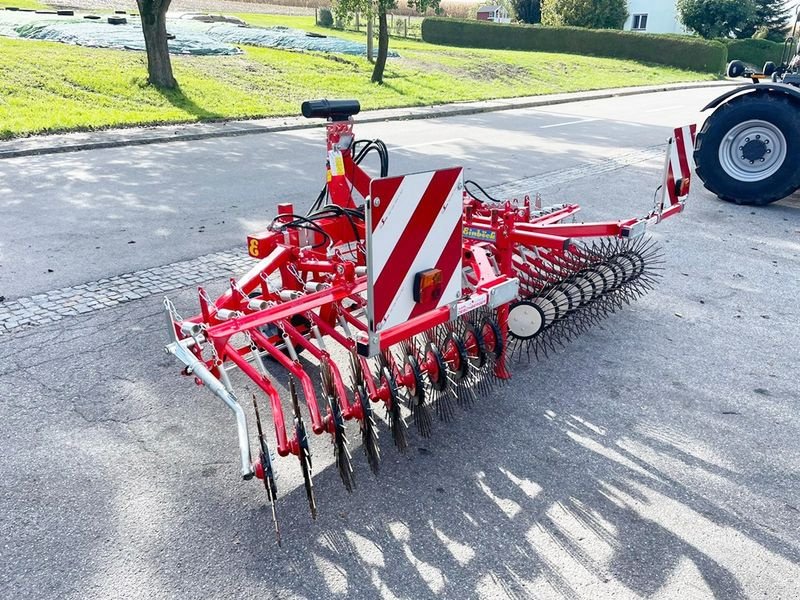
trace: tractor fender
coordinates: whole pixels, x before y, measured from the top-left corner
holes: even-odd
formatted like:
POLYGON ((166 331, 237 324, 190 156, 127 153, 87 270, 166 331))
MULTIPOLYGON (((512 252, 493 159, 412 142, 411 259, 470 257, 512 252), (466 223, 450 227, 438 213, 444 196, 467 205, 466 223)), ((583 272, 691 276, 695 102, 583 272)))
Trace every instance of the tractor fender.
POLYGON ((714 109, 735 97, 751 93, 776 93, 783 94, 794 100, 800 102, 800 90, 793 86, 779 83, 760 83, 756 84, 749 84, 738 87, 723 94, 713 100, 700 110, 705 111, 709 109, 714 109))

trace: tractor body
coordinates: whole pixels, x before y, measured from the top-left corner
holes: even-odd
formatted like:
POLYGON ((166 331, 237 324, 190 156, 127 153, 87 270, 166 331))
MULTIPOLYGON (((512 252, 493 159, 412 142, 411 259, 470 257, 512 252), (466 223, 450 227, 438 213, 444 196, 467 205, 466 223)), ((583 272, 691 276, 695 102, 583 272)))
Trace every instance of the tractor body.
MULTIPOLYGON (((721 95, 702 109, 713 109, 697 136, 697 145, 694 155, 698 175, 708 189, 723 200, 740 204, 762 206, 789 196, 800 187, 800 57, 796 37, 787 37, 778 64, 770 61, 766 62, 761 72, 755 71, 737 59, 727 65, 727 76, 751 78, 752 82, 721 95)), ((791 31, 796 32, 800 23, 800 8, 791 31)))

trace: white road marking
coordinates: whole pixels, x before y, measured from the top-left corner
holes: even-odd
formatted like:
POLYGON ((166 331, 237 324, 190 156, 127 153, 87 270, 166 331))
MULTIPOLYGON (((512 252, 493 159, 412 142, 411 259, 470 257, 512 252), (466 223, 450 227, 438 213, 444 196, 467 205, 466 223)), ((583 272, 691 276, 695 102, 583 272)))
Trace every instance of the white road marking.
POLYGON ((459 138, 452 138, 441 140, 432 141, 400 146, 391 148, 394 150, 401 150, 414 148, 434 145, 445 144, 458 141, 462 141, 464 138, 457 137, 459 138))
POLYGON ((600 118, 588 118, 584 119, 559 123, 541 126, 540 128, 544 129, 551 128, 566 126, 571 125, 585 123, 601 120, 600 118))

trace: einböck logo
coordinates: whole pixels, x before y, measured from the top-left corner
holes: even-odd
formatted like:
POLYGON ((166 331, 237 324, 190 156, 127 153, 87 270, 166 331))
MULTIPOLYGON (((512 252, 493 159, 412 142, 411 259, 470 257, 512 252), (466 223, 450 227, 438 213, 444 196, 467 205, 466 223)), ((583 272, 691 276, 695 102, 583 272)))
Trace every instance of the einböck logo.
POLYGON ((463 237, 473 240, 495 242, 496 240, 496 232, 490 229, 485 229, 469 226, 463 226, 463 237))

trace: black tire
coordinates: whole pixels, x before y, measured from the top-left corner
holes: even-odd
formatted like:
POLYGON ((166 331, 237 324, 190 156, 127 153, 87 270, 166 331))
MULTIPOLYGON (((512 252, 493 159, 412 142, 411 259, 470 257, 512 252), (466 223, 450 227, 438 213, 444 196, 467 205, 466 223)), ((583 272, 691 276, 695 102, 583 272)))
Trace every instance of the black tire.
POLYGON ((741 61, 735 60, 728 63, 726 71, 728 77, 736 78, 740 77, 744 74, 745 70, 745 64, 741 61))
MULTIPOLYGON (((707 120, 697 137, 694 154, 697 174, 707 189, 723 200, 738 204, 757 205, 762 206, 786 197, 800 187, 800 106, 788 97, 778 93, 750 93, 733 99, 717 108, 707 120), (755 121, 765 122, 778 130, 783 137, 783 141, 777 140, 772 145, 780 143, 785 147, 784 158, 767 159, 767 166, 771 160, 773 172, 765 171, 766 176, 758 180, 736 178, 735 169, 740 167, 725 167, 721 161, 721 144, 732 144, 728 136, 739 126, 754 120, 753 127, 759 126, 755 121)), ((759 142, 754 151, 770 147, 759 142)), ((746 170, 748 161, 744 160, 740 163, 746 170)))
POLYGON ((776 66, 774 62, 768 60, 763 67, 762 72, 765 76, 770 77, 774 74, 776 70, 776 66))

